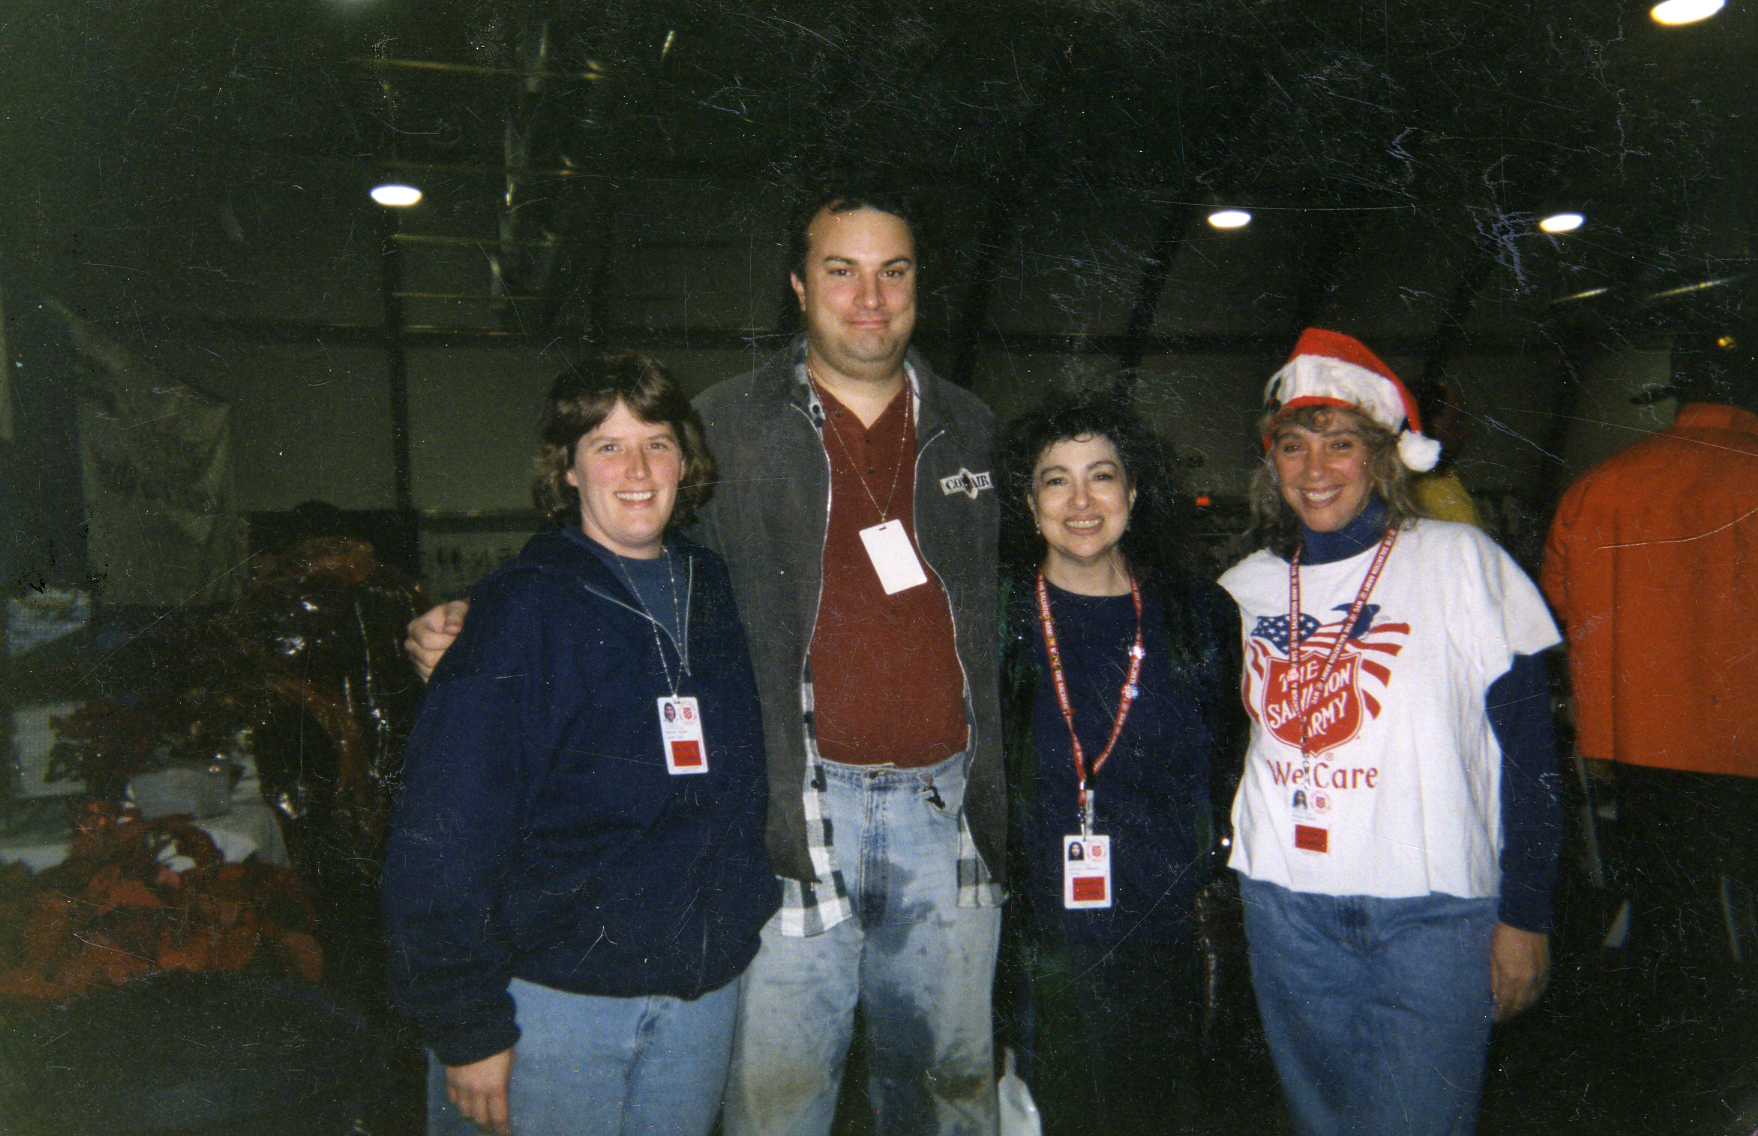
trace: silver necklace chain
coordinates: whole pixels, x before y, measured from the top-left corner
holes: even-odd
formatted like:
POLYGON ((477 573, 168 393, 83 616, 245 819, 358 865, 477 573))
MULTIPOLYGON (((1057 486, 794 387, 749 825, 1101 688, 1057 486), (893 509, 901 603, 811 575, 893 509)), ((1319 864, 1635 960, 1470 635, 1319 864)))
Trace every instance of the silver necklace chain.
MULTIPOLYGON (((854 456, 837 428, 831 425, 830 432, 834 434, 850 463, 851 468, 882 523, 888 521, 890 508, 895 499, 895 493, 906 456, 904 452, 909 433, 912 399, 906 398, 904 406, 904 418, 903 431, 892 479, 885 506, 881 508, 860 469, 860 463, 854 456)), ((823 385, 808 363, 806 369, 809 380, 822 391, 823 385)))
MULTIPOLYGON (((628 585, 632 596, 648 619, 668 688, 674 698, 678 696, 682 674, 675 679, 665 655, 658 620, 654 618, 631 574, 619 555, 616 562, 628 585)), ((666 565, 670 597, 672 602, 675 627, 680 635, 687 639, 687 629, 683 627, 682 615, 679 608, 675 575, 670 551, 662 547, 661 556, 666 565)), ((682 673, 688 673, 687 650, 686 644, 680 641, 677 645, 682 673)))

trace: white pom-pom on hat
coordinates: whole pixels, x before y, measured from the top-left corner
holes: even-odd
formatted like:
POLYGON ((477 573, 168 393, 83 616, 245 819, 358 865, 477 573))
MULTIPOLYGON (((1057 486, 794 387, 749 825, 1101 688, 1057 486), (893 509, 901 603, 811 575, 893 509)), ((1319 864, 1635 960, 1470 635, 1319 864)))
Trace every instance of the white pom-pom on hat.
POLYGON ((1423 473, 1434 469, 1440 458, 1442 447, 1439 441, 1411 430, 1407 430, 1398 436, 1398 453, 1403 463, 1414 472, 1423 473))
POLYGON ((1313 405, 1333 405, 1355 409, 1399 438, 1398 451, 1402 462, 1414 472, 1428 472, 1439 462, 1441 443, 1422 434, 1420 416, 1413 397, 1394 372, 1360 341, 1346 334, 1310 327, 1303 332, 1286 364, 1269 379, 1264 396, 1266 405, 1278 411, 1313 405))

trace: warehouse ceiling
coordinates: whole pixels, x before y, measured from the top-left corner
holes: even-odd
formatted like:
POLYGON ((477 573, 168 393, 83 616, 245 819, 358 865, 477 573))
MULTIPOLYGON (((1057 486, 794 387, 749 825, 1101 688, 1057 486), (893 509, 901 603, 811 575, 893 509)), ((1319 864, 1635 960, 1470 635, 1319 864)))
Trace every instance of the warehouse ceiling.
POLYGON ((786 304, 715 304, 728 259, 775 261, 783 206, 798 187, 824 175, 882 173, 928 200, 926 338, 960 361, 995 336, 1116 356, 1286 341, 1306 321, 1373 329, 1427 358, 1475 342, 1656 341, 1675 329, 1750 315, 1755 17, 1739 4, 1696 26, 1662 29, 1637 5, 1566 0, 1556 4, 1270 2, 805 3, 794 0, 578 4, 147 0, 132 5, 17 3, 0 33, 5 50, 1 246, 13 268, 99 322, 140 340, 209 328, 254 335, 369 334, 386 320, 379 252, 384 217, 364 190, 389 176, 421 185, 425 201, 399 218, 406 320, 434 341, 579 332, 589 339, 711 342, 772 325, 786 304), (1202 219, 1220 203, 1255 214, 1246 233, 1218 235, 1202 219), (1535 222, 1561 208, 1587 216, 1577 234, 1548 237, 1535 222), (680 294, 708 315, 677 314, 680 294))

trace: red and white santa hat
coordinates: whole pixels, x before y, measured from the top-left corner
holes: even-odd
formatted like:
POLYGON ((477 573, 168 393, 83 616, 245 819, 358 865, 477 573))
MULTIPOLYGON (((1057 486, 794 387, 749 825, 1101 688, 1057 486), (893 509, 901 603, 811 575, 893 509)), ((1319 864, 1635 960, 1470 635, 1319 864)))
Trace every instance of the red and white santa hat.
POLYGON ((1415 400, 1393 371, 1360 341, 1346 334, 1310 327, 1303 332, 1286 364, 1270 378, 1264 393, 1265 405, 1278 413, 1305 406, 1336 406, 1353 408, 1398 437, 1398 453, 1405 466, 1416 472, 1428 472, 1439 462, 1441 443, 1422 434, 1420 417, 1415 400))

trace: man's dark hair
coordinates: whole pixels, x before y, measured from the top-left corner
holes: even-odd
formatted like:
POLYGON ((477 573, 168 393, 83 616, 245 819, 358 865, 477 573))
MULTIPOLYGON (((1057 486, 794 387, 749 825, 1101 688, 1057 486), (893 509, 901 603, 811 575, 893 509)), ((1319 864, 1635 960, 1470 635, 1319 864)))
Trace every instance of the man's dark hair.
POLYGON ((1681 334, 1674 338, 1671 366, 1671 391, 1681 403, 1694 402, 1727 404, 1758 411, 1758 327, 1730 326, 1713 331, 1681 334))
POLYGON ((789 240, 787 256, 789 274, 803 274, 809 249, 808 232, 810 225, 821 211, 828 210, 834 214, 845 213, 867 208, 899 217, 909 225, 913 237, 917 236, 919 209, 909 193, 881 186, 848 184, 820 187, 802 196, 790 217, 789 240))

